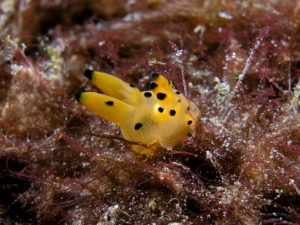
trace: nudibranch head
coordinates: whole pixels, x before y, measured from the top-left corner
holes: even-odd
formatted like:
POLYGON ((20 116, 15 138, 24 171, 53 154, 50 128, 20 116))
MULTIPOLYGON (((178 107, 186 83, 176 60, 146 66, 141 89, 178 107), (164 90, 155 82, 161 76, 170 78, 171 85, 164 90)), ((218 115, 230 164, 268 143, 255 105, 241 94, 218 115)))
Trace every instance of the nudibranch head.
POLYGON ((162 147, 167 148, 171 148, 180 142, 186 137, 191 136, 195 129, 196 123, 200 115, 198 107, 192 102, 188 100, 178 91, 174 89, 172 83, 163 76, 156 73, 152 74, 153 81, 151 84, 151 90, 142 92, 132 85, 113 76, 105 73, 86 70, 84 75, 91 80, 93 84, 101 90, 103 94, 92 92, 81 92, 76 95, 76 99, 88 109, 99 116, 118 125, 120 128, 125 139, 131 141, 147 145, 158 144, 162 147))

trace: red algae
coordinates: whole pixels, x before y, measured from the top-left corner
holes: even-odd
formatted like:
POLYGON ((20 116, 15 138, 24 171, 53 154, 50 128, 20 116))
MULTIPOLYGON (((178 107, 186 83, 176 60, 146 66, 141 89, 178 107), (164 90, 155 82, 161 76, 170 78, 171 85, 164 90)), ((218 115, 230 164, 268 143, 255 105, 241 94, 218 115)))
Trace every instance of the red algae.
POLYGON ((217 1, 116 0, 37 1, 1 0, 0 5, 0 127, 0 223, 7 224, 261 224, 300 224, 300 125, 300 4, 295 1, 217 1), (149 89, 152 70, 164 74, 175 86, 198 106, 201 112, 201 118, 196 127, 196 134, 171 150, 160 150, 154 158, 146 159, 132 151, 131 143, 123 139, 118 127, 88 112, 76 102, 74 96, 77 91, 96 91, 83 75, 85 68, 113 74, 143 90, 149 89))

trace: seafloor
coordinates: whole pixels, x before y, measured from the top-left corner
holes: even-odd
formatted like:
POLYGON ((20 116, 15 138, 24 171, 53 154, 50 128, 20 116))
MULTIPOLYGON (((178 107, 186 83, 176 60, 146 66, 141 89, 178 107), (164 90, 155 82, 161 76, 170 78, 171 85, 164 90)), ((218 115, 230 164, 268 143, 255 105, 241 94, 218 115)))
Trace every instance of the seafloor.
POLYGON ((0 224, 178 224, 260 224, 264 225, 279 224, 296 225, 300 222, 300 2, 295 0, 106 0, 2 0, 0 12, 0 209, 0 224), (96 116, 77 103, 74 96, 77 91, 97 90, 83 75, 83 71, 88 68, 113 74, 143 90, 149 89, 152 70, 164 74, 181 92, 186 81, 190 99, 201 109, 201 116, 194 137, 184 140, 172 149, 156 157, 144 158, 134 152, 129 144, 122 137, 118 127, 96 116))

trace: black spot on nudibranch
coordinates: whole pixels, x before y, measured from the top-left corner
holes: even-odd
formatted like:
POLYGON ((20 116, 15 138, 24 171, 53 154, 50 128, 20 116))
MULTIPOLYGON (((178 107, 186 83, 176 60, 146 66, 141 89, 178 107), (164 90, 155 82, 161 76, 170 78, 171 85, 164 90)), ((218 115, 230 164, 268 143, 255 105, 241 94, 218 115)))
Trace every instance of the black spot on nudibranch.
POLYGON ((160 107, 159 106, 158 110, 161 114, 164 110, 164 108, 160 107))
POLYGON ((158 85, 156 83, 152 82, 151 82, 150 86, 151 90, 155 89, 158 85))
POLYGON ((153 73, 151 74, 153 79, 155 79, 159 77, 159 74, 155 72, 151 72, 153 73))
POLYGON ((152 96, 151 92, 145 92, 144 95, 146 97, 151 97, 152 96))
POLYGON ((90 81, 92 79, 92 75, 94 71, 87 69, 86 71, 85 69, 84 76, 86 76, 90 81))
POLYGON ((75 98, 79 103, 80 101, 80 97, 81 99, 82 92, 78 92, 77 94, 76 92, 75 98))
POLYGON ((139 130, 143 125, 140 123, 135 124, 135 128, 134 126, 135 130, 139 130))
POLYGON ((159 92, 158 94, 157 92, 157 98, 160 100, 164 100, 165 99, 167 95, 164 93, 159 92))
POLYGON ((135 86, 133 84, 129 84, 130 87, 134 88, 135 86))
POLYGON ((189 120, 187 124, 190 125, 192 124, 192 120, 189 120))
POLYGON ((174 92, 179 95, 180 94, 182 94, 178 91, 174 92))
POLYGON ((188 137, 192 137, 192 134, 190 133, 187 134, 188 137))
POLYGON ((114 105, 114 102, 112 101, 108 101, 104 103, 108 105, 110 106, 114 105))
POLYGON ((175 116, 176 112, 173 108, 171 111, 170 109, 170 114, 171 116, 175 116))

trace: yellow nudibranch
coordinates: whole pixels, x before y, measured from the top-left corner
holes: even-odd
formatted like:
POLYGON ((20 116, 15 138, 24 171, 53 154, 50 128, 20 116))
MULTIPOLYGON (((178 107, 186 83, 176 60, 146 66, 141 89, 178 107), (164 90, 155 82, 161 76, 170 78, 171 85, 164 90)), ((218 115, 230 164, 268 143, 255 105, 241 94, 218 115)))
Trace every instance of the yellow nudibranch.
MULTIPOLYGON (((77 101, 85 106, 90 111, 107 120, 117 124, 120 128, 125 139, 129 141, 140 143, 148 146, 157 144, 165 148, 171 148, 183 140, 186 136, 192 136, 192 133, 195 129, 196 123, 200 115, 200 111, 194 103, 186 99, 180 92, 173 89, 172 83, 163 76, 156 73, 152 73, 153 82, 151 84, 151 90, 142 92, 130 84, 114 76, 105 73, 88 70, 86 70, 84 74, 87 78, 91 80, 94 85, 101 90, 103 94, 92 92, 81 92, 76 94, 77 101)), ((146 155, 152 154, 146 151, 146 155)))

